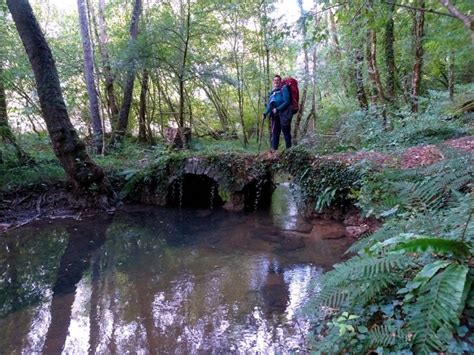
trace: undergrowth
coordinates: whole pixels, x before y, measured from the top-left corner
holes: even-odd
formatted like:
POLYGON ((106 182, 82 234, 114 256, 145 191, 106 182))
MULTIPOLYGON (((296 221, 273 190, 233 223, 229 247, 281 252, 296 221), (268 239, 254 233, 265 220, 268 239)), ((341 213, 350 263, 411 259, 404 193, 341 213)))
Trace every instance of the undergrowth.
MULTIPOLYGON (((437 144, 447 139, 458 137, 473 133, 474 113, 459 114, 459 107, 466 101, 474 96, 474 86, 470 84, 459 88, 458 100, 454 102, 450 101, 445 91, 438 91, 430 90, 424 100, 424 109, 418 114, 411 113, 408 106, 387 107, 387 117, 390 127, 384 127, 381 118, 377 116, 375 110, 363 111, 354 110, 340 115, 339 120, 334 123, 333 129, 336 133, 337 139, 332 140, 332 151, 351 150, 358 150, 362 149, 392 151, 422 144, 437 144)), ((320 148, 330 149, 321 142, 316 144, 320 148)))
POLYGON ((348 251, 357 254, 347 261, 337 265, 323 277, 321 291, 312 301, 312 306, 322 310, 320 324, 315 328, 313 338, 314 348, 323 353, 365 353, 373 351, 380 353, 395 352, 427 354, 436 352, 459 353, 472 353, 474 349, 474 292, 471 284, 474 279, 474 164, 473 157, 453 154, 443 161, 429 167, 402 171, 385 171, 362 179, 362 187, 357 197, 359 205, 366 214, 386 218, 382 227, 373 234, 360 239, 348 251))
POLYGON ((278 169, 287 173, 293 176, 294 182, 299 188, 299 198, 304 207, 309 207, 317 212, 322 212, 329 208, 334 208, 342 210, 350 204, 352 200, 351 190, 357 190, 361 175, 357 166, 349 166, 339 161, 319 157, 315 157, 312 153, 301 146, 285 151, 278 165, 278 169))

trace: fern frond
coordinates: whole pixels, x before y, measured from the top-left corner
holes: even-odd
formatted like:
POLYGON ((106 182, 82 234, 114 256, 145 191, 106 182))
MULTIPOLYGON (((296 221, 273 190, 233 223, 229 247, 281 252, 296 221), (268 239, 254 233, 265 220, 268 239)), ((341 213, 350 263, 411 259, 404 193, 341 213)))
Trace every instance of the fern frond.
POLYGON ((357 241, 351 245, 346 253, 356 253, 369 248, 374 244, 378 242, 382 242, 402 232, 402 228, 400 224, 394 225, 389 225, 385 224, 379 229, 375 232, 371 234, 365 236, 357 241))
POLYGON ((403 269, 406 265, 408 261, 407 257, 400 255, 389 255, 384 257, 356 256, 345 262, 340 264, 336 264, 333 269, 324 275, 322 281, 323 286, 337 286, 359 280, 364 280, 385 273, 389 273, 397 269, 403 269))
POLYGON ((474 170, 472 162, 464 157, 461 157, 437 163, 435 167, 427 167, 418 169, 399 176, 399 178, 391 183, 392 187, 398 192, 402 205, 407 208, 421 210, 436 210, 445 206, 453 192, 461 189, 474 181, 474 170))
POLYGON ((469 246, 462 241, 454 240, 450 240, 433 237, 424 237, 420 238, 415 238, 411 240, 404 242, 400 243, 399 245, 392 249, 392 251, 401 252, 433 252, 433 253, 446 255, 447 254, 452 254, 459 257, 465 257, 469 255, 469 246))
POLYGON ((335 265, 334 269, 324 275, 321 281, 322 285, 322 289, 320 293, 316 298, 316 304, 328 306, 334 308, 338 308, 344 303, 353 303, 355 302, 364 304, 380 294, 383 290, 401 280, 400 271, 405 269, 409 263, 409 259, 405 256, 401 255, 389 255, 382 258, 365 256, 356 256, 344 263, 335 265))
POLYGON ((321 291, 314 301, 314 306, 325 306, 333 308, 339 308, 346 302, 348 297, 348 293, 346 289, 341 287, 337 287, 333 286, 334 287, 323 287, 321 291))
POLYGON ((406 342, 407 338, 406 333, 402 330, 396 327, 392 324, 382 324, 384 325, 376 326, 370 330, 368 334, 369 336, 369 342, 371 346, 377 346, 388 347, 392 346, 397 342, 401 341, 406 342))
POLYGON ((451 333, 455 327, 459 324, 458 312, 462 307, 463 294, 466 283, 468 268, 462 265, 452 264, 436 275, 420 289, 420 293, 416 300, 420 310, 419 314, 414 315, 410 320, 408 326, 414 335, 413 340, 416 351, 420 353, 426 353, 439 351, 443 351, 444 347, 444 341, 439 336, 440 331, 448 331, 451 333))

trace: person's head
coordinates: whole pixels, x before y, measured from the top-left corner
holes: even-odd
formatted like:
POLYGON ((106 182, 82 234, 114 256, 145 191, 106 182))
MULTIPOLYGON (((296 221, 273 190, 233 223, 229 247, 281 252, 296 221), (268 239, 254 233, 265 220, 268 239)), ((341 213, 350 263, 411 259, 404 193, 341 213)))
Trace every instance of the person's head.
POLYGON ((282 83, 282 79, 280 75, 275 75, 273 79, 273 85, 274 89, 278 89, 280 88, 282 83))

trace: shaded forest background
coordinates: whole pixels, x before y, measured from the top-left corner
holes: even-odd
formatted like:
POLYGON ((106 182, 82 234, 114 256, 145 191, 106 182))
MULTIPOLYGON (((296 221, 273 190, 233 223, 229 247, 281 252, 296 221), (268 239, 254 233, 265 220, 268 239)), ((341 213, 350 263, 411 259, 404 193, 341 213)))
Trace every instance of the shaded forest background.
MULTIPOLYGON (((301 15, 295 24, 287 24, 275 15, 278 3, 273 1, 218 2, 210 1, 90 1, 82 1, 82 18, 76 10, 65 15, 47 1, 32 2, 35 14, 53 52, 70 118, 82 137, 99 153, 106 151, 111 143, 121 141, 123 136, 135 136, 139 141, 154 143, 165 137, 167 127, 189 127, 194 137, 223 138, 238 138, 244 146, 259 137, 261 112, 274 74, 291 75, 299 79, 302 110, 293 119, 293 134, 297 142, 303 136, 334 134, 351 115, 359 114, 369 124, 389 130, 400 120, 425 110, 439 100, 433 90, 446 90, 451 101, 456 99, 455 93, 465 93, 465 85, 473 82, 474 67, 472 33, 466 25, 473 5, 470 1, 456 1, 456 9, 467 18, 465 22, 441 1, 356 1, 344 2, 324 1, 311 4, 295 1, 301 15), (89 55, 92 60, 87 66, 86 34, 90 41, 89 55)), ((14 133, 35 132, 39 134, 45 130, 32 71, 11 17, 4 2, 1 13, 2 50, 0 57, 2 92, 2 122, 6 117, 14 133)))

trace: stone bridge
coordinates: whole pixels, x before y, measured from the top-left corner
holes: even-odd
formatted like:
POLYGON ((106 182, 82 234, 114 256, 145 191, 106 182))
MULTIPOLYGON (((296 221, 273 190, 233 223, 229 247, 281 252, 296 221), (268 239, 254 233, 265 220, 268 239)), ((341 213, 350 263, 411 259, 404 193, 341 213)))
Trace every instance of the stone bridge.
POLYGON ((135 182, 135 186, 129 198, 145 203, 161 205, 201 208, 208 208, 223 207, 231 211, 252 210, 269 204, 275 186, 273 182, 274 166, 277 162, 276 158, 260 155, 226 154, 183 157, 178 154, 176 156, 164 157, 153 163, 142 172, 135 182))
POLYGON ((433 145, 418 146, 409 148, 397 155, 389 155, 376 152, 357 152, 333 154, 328 156, 315 156, 300 146, 288 150, 281 154, 259 154, 213 153, 191 156, 192 152, 184 152, 166 153, 151 163, 126 183, 121 193, 131 200, 151 204, 203 208, 223 207, 231 211, 253 210, 269 204, 275 187, 274 176, 281 173, 291 176, 300 189, 302 201, 301 207, 309 209, 303 213, 314 211, 315 204, 338 208, 347 204, 350 199, 351 191, 357 190, 360 177, 359 162, 367 162, 375 170, 387 167, 406 169, 433 164, 443 159, 442 150, 456 150, 471 157, 474 152, 474 136, 466 136, 460 138, 448 140, 437 146, 433 145))
POLYGON ((185 156, 190 153, 177 152, 162 156, 141 171, 125 185, 126 197, 137 202, 167 206, 174 206, 200 208, 209 208, 222 207, 232 211, 253 210, 269 205, 275 186, 274 179, 277 174, 291 175, 300 188, 309 206, 314 206, 315 196, 327 190, 328 186, 335 188, 340 195, 347 194, 357 178, 350 168, 350 164, 343 161, 344 159, 313 156, 301 149, 292 149, 282 154, 242 154, 230 153, 208 154, 197 156, 185 156))

